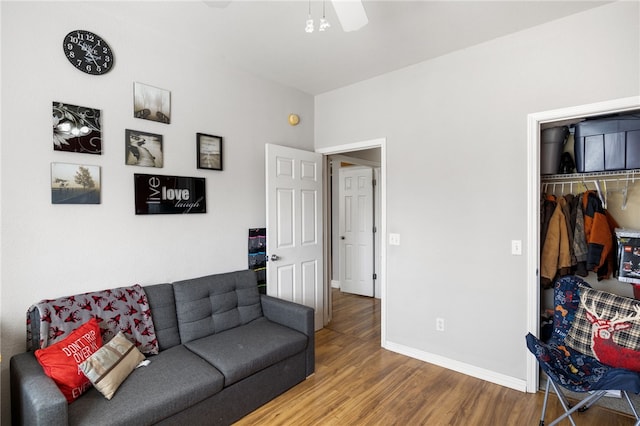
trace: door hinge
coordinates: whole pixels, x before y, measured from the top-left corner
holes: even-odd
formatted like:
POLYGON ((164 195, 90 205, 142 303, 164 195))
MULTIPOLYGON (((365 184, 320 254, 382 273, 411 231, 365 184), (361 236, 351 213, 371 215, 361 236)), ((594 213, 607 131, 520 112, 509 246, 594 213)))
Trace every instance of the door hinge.
POLYGON ((372 186, 376 187, 375 186, 377 185, 377 181, 378 180, 374 179, 372 181, 372 186))
POLYGON ((373 279, 376 280, 377 279, 377 275, 375 272, 373 275, 373 279))
POLYGON ((377 231, 377 229, 374 225, 373 229, 373 233, 376 233, 377 231))

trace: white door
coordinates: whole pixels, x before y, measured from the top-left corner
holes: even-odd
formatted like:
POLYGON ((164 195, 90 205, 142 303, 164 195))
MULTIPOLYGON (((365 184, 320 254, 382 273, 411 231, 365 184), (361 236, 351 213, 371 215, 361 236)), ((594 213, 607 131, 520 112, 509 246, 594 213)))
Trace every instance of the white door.
POLYGON ((373 186, 373 178, 372 167, 344 167, 339 170, 339 213, 340 242, 339 249, 340 287, 342 291, 367 296, 374 296, 374 268, 373 263, 374 259, 373 186))
POLYGON ((323 184, 322 173, 322 154, 295 149, 277 145, 267 144, 265 153, 266 167, 266 199, 267 249, 269 259, 267 263, 267 294, 272 296, 306 305, 315 309, 315 330, 322 328, 324 307, 323 248, 322 228, 323 224, 322 193, 323 184))

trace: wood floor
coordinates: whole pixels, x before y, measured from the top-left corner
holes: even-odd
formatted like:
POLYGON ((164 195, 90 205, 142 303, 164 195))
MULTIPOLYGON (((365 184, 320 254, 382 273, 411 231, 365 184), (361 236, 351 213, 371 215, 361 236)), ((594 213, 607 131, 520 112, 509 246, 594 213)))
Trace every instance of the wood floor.
MULTIPOLYGON (((538 425, 543 397, 542 393, 528 394, 490 383, 382 349, 380 345, 380 304, 378 300, 345 294, 333 289, 333 321, 326 327, 316 333, 316 374, 239 421, 236 425, 459 425, 471 426, 538 425)), ((632 418, 596 406, 583 413, 574 414, 574 419, 579 426, 601 426, 634 425, 632 418)), ((563 411, 556 398, 552 397, 548 406, 547 424, 563 411)), ((566 419, 561 425, 571 424, 566 419)))

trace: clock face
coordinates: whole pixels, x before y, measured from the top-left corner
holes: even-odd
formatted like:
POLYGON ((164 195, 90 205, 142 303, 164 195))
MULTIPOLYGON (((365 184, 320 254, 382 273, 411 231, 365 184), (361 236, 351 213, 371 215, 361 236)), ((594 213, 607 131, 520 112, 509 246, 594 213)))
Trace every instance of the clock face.
POLYGON ((63 48, 65 55, 72 65, 73 65, 79 70, 92 75, 101 75, 106 73, 112 69, 114 62, 113 52, 107 43, 99 36, 91 32, 84 30, 76 30, 67 34, 63 42, 63 48))

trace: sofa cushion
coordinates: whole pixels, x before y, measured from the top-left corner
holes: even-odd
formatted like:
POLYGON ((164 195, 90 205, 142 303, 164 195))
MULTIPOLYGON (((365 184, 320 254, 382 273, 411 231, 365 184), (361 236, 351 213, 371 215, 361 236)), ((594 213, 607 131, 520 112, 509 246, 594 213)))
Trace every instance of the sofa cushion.
POLYGON ((180 345, 161 352, 157 355, 148 357, 150 365, 135 369, 122 384, 111 400, 106 400, 96 389, 91 389, 69 406, 69 425, 136 425, 156 423, 197 403, 217 393, 223 388, 224 377, 207 362, 180 345))
POLYGON ((263 317, 242 326, 234 328, 186 343, 186 347, 216 367, 225 376, 225 387, 230 385, 257 372, 304 350, 307 345, 307 338, 304 334, 272 322, 263 317))
POLYGON ((118 388, 121 384, 131 373, 135 369, 137 365, 145 359, 144 355, 137 349, 133 343, 126 338, 121 331, 116 336, 103 346, 86 360, 80 364, 80 368, 84 374, 91 382, 98 391, 104 395, 106 399, 111 399, 118 388))
POLYGON ((177 282, 173 282, 179 332, 183 344, 197 339, 227 330, 252 321, 262 316, 260 299, 255 272, 250 270, 212 275, 177 282))
POLYGON ((151 311, 152 318, 154 325, 159 347, 161 351, 180 344, 180 336, 178 330, 174 293, 172 284, 157 284, 144 287, 151 311))
POLYGON ((81 372, 79 365, 102 347, 102 340, 98 323, 95 319, 91 319, 74 330, 62 340, 44 349, 35 350, 35 356, 43 368, 45 374, 54 380, 69 403, 73 402, 91 386, 88 378, 81 372))

